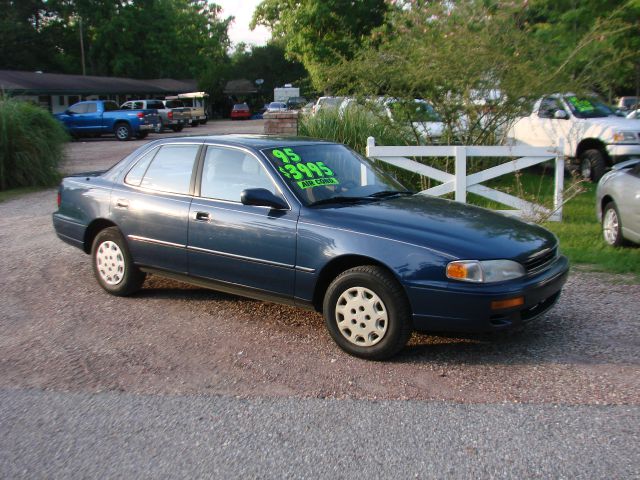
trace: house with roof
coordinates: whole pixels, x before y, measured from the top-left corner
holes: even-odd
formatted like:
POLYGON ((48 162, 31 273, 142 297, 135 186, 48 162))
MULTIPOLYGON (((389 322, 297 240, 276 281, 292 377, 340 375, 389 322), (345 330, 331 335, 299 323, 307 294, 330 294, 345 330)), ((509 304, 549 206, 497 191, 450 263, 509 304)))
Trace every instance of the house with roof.
POLYGON ((197 82, 193 80, 157 79, 144 80, 116 77, 86 76, 22 71, 0 70, 0 92, 12 97, 32 102, 39 105, 53 113, 59 113, 64 111, 71 105, 82 100, 115 100, 119 105, 130 99, 137 99, 156 98, 163 99, 168 96, 197 91, 197 82))

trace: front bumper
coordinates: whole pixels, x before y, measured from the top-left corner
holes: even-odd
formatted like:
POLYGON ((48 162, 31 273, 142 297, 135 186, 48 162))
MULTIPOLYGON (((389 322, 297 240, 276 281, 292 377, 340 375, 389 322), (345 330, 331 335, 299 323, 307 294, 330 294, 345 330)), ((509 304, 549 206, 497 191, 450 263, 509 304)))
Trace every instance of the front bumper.
POLYGON ((415 330, 438 332, 488 332, 507 329, 537 318, 552 307, 560 296, 560 292, 568 277, 569 265, 565 256, 559 256, 550 267, 541 273, 515 281, 503 282, 499 284, 470 284, 459 282, 448 282, 444 288, 436 286, 425 287, 421 286, 408 286, 407 291, 414 313, 413 320, 415 330), (524 296, 524 305, 505 309, 491 309, 492 302, 510 299, 524 296))

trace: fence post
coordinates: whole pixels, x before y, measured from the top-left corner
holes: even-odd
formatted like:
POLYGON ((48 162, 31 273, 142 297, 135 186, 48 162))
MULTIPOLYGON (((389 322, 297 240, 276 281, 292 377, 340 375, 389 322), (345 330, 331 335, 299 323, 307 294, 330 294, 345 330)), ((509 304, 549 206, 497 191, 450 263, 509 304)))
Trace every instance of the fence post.
POLYGON ((560 139, 558 143, 558 149, 555 161, 555 177, 554 200, 554 216, 556 221, 562 221, 563 187, 564 189, 564 170, 565 166, 564 157, 564 140, 560 139))
POLYGON ((463 146, 455 146, 455 200, 459 202, 466 203, 467 184, 466 179, 466 148, 463 146))

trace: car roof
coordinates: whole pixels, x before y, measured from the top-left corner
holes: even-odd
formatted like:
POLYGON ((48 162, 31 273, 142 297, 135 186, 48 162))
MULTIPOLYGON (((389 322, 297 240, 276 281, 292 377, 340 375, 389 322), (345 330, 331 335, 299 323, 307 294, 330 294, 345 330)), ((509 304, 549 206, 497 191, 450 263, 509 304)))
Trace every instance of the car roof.
POLYGON ((291 147, 319 144, 332 144, 336 143, 323 140, 306 137, 285 136, 236 134, 230 134, 226 135, 218 135, 170 137, 152 142, 155 146, 170 143, 192 143, 219 144, 233 146, 248 147, 257 150, 284 146, 291 147))

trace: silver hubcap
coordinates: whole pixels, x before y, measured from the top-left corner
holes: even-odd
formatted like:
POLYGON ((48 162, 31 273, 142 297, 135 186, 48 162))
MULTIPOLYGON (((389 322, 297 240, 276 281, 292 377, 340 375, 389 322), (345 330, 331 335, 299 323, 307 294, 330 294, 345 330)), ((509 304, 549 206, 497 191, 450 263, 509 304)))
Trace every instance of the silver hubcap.
POLYGON ((117 130, 117 134, 118 138, 124 139, 128 137, 128 129, 125 127, 119 127, 117 130))
POLYGON ((125 273, 125 262, 123 254, 121 250, 117 244, 111 241, 105 241, 99 245, 96 255, 96 264, 99 274, 103 281, 109 285, 116 285, 122 281, 125 273))
POLYGON ((613 245, 617 241, 619 224, 617 215, 615 209, 610 209, 606 211, 603 222, 603 231, 604 237, 606 242, 613 245))
POLYGON ((372 291, 363 287, 352 287, 343 292, 338 299, 336 306, 335 315, 338 328, 342 335, 350 342, 358 346, 373 346, 382 340, 388 328, 388 314, 385 306, 381 299, 372 291))

